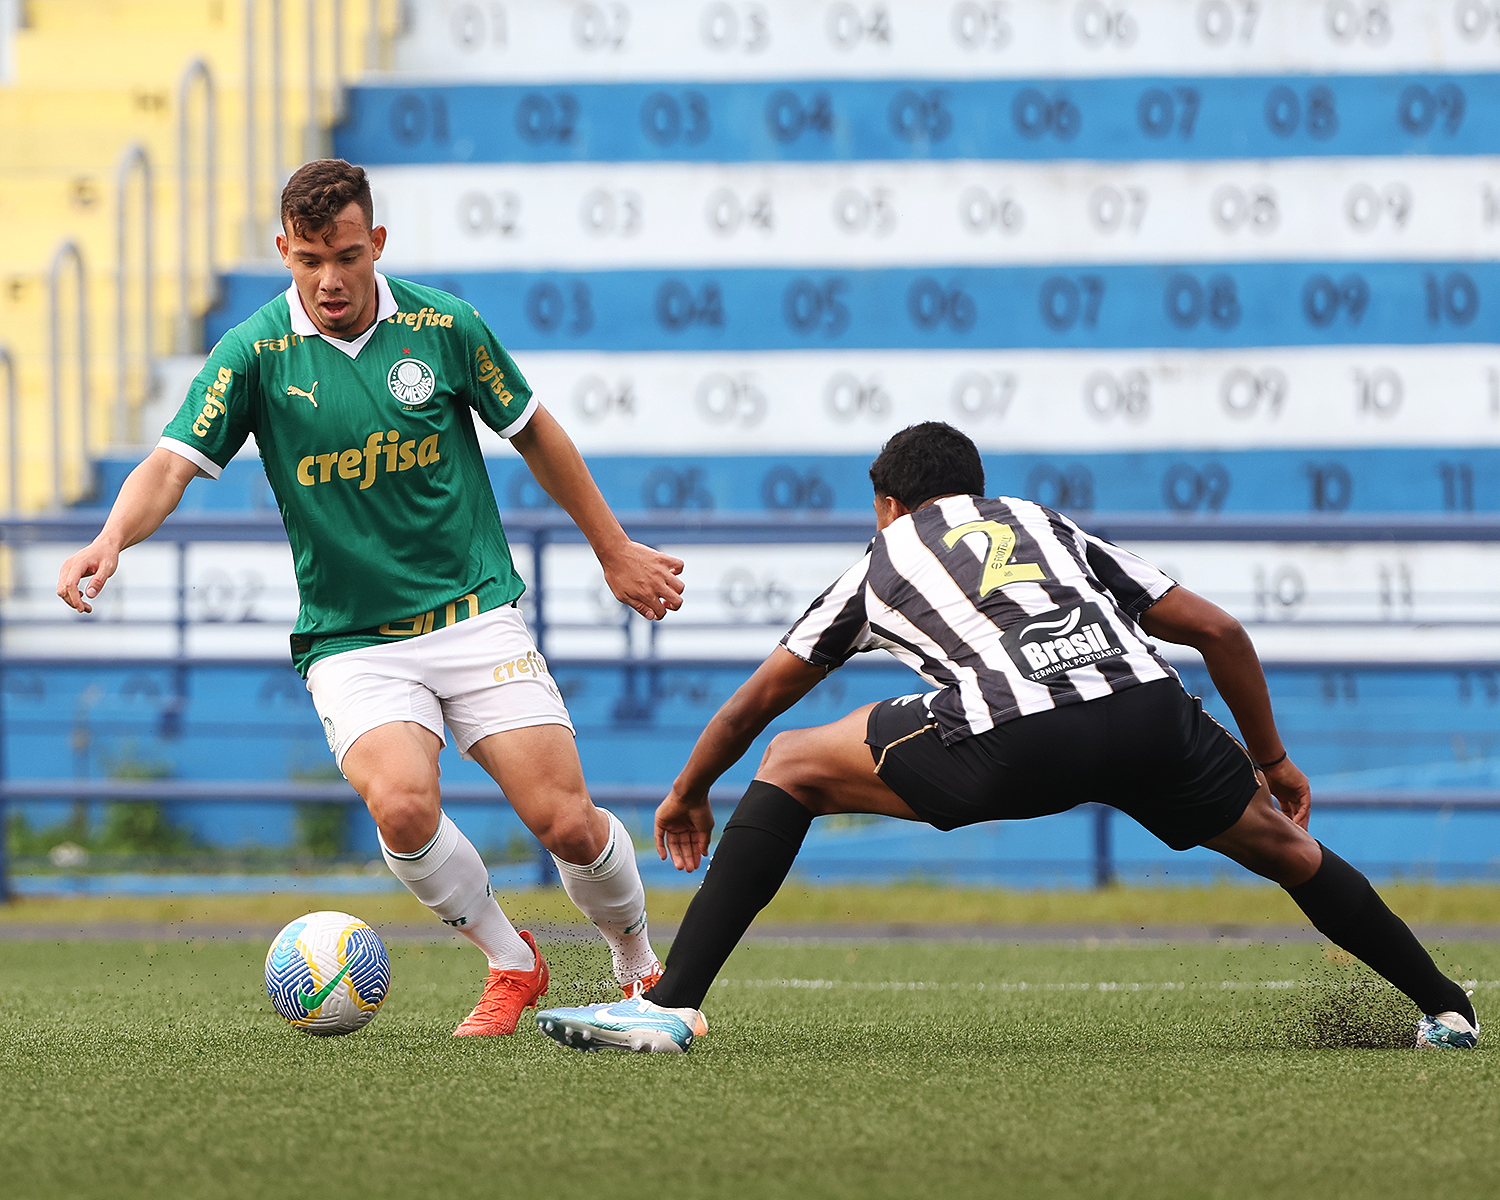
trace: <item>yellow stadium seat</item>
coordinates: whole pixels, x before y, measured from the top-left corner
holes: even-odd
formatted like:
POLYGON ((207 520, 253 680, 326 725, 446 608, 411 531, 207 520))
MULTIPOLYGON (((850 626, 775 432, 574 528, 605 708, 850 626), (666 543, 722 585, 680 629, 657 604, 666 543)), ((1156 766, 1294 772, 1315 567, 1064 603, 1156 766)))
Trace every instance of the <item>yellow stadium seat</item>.
MULTIPOLYGON (((32 511, 52 503, 52 383, 48 272, 59 244, 76 242, 88 268, 88 446, 80 443, 73 350, 65 356, 64 504, 84 496, 91 458, 118 440, 117 395, 120 162, 128 147, 141 146, 151 164, 154 256, 151 357, 180 350, 179 113, 185 71, 200 60, 212 78, 214 107, 214 264, 219 268, 271 248, 272 221, 270 3, 253 0, 29 0, 12 48, 13 78, 0 86, 0 217, 8 236, 0 247, 0 346, 9 347, 17 375, 21 511, 32 511), (254 12, 257 139, 256 222, 247 222, 246 129, 246 28, 254 12)), ((285 0, 279 57, 283 124, 281 177, 302 160, 308 116, 306 10, 297 0, 285 0)), ((124 192, 128 230, 125 264, 128 411, 123 437, 134 439, 133 418, 150 390, 143 371, 140 180, 132 175, 124 192)), ((192 316, 200 319, 211 282, 203 276, 203 222, 206 206, 204 88, 196 78, 187 98, 192 316)), ((313 101, 323 130, 333 120, 333 3, 316 0, 319 82, 313 101)), ((339 55, 346 73, 361 69, 369 34, 370 4, 344 3, 339 55)), ((74 290, 69 276, 60 292, 65 348, 71 348, 74 290)), ((389 0, 376 6, 380 38, 394 33, 397 6, 389 0)), ((9 496, 8 454, 0 454, 0 510, 9 496)))

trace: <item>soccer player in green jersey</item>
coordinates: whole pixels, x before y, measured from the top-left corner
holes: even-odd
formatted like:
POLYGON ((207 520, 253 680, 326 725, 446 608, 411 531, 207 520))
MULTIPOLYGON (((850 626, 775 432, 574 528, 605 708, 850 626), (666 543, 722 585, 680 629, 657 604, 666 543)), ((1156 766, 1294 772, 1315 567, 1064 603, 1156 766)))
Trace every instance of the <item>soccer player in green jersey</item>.
POLYGON ((515 605, 525 586, 514 568, 475 432, 474 415, 511 442, 543 488, 565 509, 590 541, 615 597, 650 619, 680 607, 682 561, 627 539, 567 434, 540 403, 479 313, 455 296, 376 273, 387 230, 375 224, 366 172, 341 160, 319 160, 297 170, 282 193, 279 247, 293 284, 219 341, 154 452, 127 477, 100 536, 62 565, 57 594, 84 614, 116 569, 121 551, 149 537, 175 508, 194 476, 216 478, 252 433, 292 544, 301 608, 291 639, 292 662, 306 678, 336 762, 370 808, 389 867, 422 902, 486 953, 491 970, 482 997, 456 1034, 510 1034, 521 1012, 547 991, 547 967, 529 932, 515 930, 493 898, 480 854, 441 809, 438 761, 447 722, 463 756, 479 762, 555 859, 570 899, 596 924, 609 944, 618 981, 628 997, 654 982, 661 969, 648 941, 644 894, 630 838, 618 819, 590 802, 563 700, 515 605))

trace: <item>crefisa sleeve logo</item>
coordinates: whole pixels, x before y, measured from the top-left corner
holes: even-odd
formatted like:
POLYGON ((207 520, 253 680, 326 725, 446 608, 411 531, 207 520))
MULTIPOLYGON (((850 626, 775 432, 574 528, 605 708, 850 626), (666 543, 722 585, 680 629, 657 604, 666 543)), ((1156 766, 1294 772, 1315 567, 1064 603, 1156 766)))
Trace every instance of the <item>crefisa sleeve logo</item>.
POLYGON ((1069 670, 1123 655, 1125 651, 1115 636, 1110 623, 1095 602, 1084 603, 1029 617, 1005 632, 1001 640, 1011 659, 1026 678, 1034 682, 1044 682, 1069 670))
POLYGON ((430 398, 435 388, 435 374, 429 365, 420 359, 404 357, 393 364, 388 372, 387 385, 394 398, 406 408, 420 407, 430 398))

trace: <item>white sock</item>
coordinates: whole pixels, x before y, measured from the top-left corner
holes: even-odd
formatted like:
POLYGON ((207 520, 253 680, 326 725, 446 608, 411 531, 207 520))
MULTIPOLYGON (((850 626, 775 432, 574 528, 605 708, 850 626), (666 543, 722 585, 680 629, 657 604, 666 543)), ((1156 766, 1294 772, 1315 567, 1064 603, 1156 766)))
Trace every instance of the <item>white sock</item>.
POLYGON ((446 814, 442 814, 437 832, 425 847, 410 853, 394 853, 380 839, 381 850, 390 869, 420 901, 484 952, 492 970, 533 970, 536 960, 534 953, 520 937, 493 897, 486 868, 477 850, 446 814))
POLYGON ((641 881, 631 838, 622 823, 610 812, 600 809, 610 822, 609 841, 597 860, 587 865, 570 864, 553 856, 563 885, 571 901, 595 923, 611 948, 614 974, 622 986, 643 977, 657 966, 657 958, 649 942, 644 888, 641 881))

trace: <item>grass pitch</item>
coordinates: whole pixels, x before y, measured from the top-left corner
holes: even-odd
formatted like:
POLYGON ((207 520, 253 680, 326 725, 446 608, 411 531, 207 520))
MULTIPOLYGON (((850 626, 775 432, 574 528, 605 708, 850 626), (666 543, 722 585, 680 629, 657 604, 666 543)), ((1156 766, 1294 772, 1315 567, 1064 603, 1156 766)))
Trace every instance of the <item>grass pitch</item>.
MULTIPOLYGON (((572 1054, 544 1041, 527 1022, 513 1039, 452 1039, 449 1032, 475 999, 482 965, 471 947, 393 945, 393 993, 371 1027, 346 1039, 309 1039, 275 1017, 261 987, 261 943, 0 943, 0 1188, 7 1197, 463 1197, 648 1195, 677 1197, 1152 1196, 1476 1195, 1496 1190, 1498 1055, 1410 1052, 1411 1014, 1403 999, 1318 945, 1097 946, 827 942, 745 945, 706 1004, 711 1031, 687 1057, 572 1054)), ((555 1004, 602 999, 607 958, 597 941, 548 946, 555 1004)), ((1500 980, 1500 945, 1445 945, 1439 958, 1464 979, 1500 980)), ((1483 1013, 1500 991, 1483 987, 1477 995, 1483 1013)))
MULTIPOLYGON (((905 925, 1191 925, 1244 928, 1306 925, 1305 917, 1280 887, 1223 883, 1201 886, 1143 887, 1121 886, 1083 891, 948 887, 924 882, 885 886, 784 886, 758 920, 763 925, 859 923, 905 925)), ((321 908, 354 912, 377 928, 392 923, 431 927, 434 918, 405 890, 365 894, 319 895, 307 893, 28 898, 0 907, 0 930, 9 925, 85 925, 92 922, 283 924, 303 913, 321 908)), ((1500 888, 1493 885, 1447 885, 1397 883, 1380 885, 1381 896, 1409 923, 1500 925, 1500 888)), ((502 907, 520 925, 577 923, 581 918, 560 887, 498 895, 502 907)), ((647 891, 653 926, 680 920, 694 893, 689 887, 647 891)))

